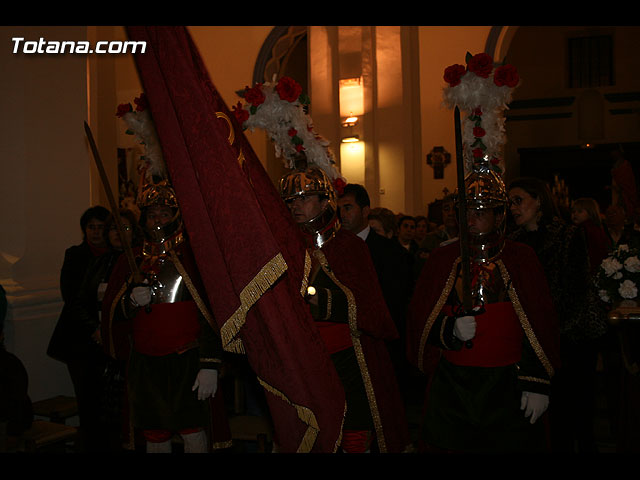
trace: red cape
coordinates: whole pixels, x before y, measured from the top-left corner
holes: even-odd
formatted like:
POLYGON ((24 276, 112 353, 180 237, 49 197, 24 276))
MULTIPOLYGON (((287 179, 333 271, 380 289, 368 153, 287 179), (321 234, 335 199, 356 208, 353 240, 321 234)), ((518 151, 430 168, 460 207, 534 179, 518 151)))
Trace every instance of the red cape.
POLYGON ((337 280, 353 294, 353 298, 348 298, 350 311, 355 307, 355 318, 349 319, 352 330, 352 339, 357 356, 362 351, 360 367, 367 389, 370 393, 369 402, 371 406, 379 447, 382 452, 397 453, 402 452, 409 446, 410 442, 403 401, 400 394, 394 371, 385 341, 398 338, 398 333, 387 307, 378 282, 376 272, 366 243, 353 233, 340 228, 334 238, 327 242, 321 250, 337 280))
POLYGON ((305 277, 305 246, 298 228, 237 122, 211 81, 197 49, 185 27, 162 26, 158 27, 126 27, 131 40, 146 42, 146 52, 134 56, 156 127, 171 181, 174 187, 207 295, 227 351, 244 353, 266 392, 279 448, 282 452, 335 452, 340 439, 345 402, 342 386, 300 291, 305 277))
MULTIPOLYGON (((550 291, 542 268, 533 249, 523 244, 507 240, 499 258, 506 268, 522 309, 514 304, 522 325, 540 359, 551 375, 559 365, 559 333, 556 313, 552 303, 550 291)), ((446 299, 442 292, 449 292, 455 275, 455 265, 460 256, 460 243, 458 241, 433 251, 427 260, 416 285, 413 297, 410 304, 407 328, 407 353, 409 361, 429 375, 433 372, 440 356, 440 350, 427 344, 426 339, 430 327, 429 318, 439 313, 446 299)))

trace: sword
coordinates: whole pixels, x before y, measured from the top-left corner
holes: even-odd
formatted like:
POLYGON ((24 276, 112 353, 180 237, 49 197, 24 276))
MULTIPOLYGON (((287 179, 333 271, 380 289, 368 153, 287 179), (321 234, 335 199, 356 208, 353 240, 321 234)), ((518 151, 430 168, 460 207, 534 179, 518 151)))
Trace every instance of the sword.
POLYGON ((116 203, 102 162, 94 139, 90 128, 85 120, 84 125, 87 138, 92 151, 94 160, 99 172, 102 183, 107 195, 108 201, 111 208, 119 237, 125 254, 132 272, 135 283, 143 283, 144 277, 135 260, 132 249, 125 234, 117 203, 116 203))
MULTIPOLYGON (((457 170, 459 232, 461 256, 462 297, 463 312, 468 315, 472 309, 470 261, 467 216, 467 205, 466 200, 464 162, 461 129, 460 112, 457 105, 454 110, 454 116, 455 138, 457 170)), ((473 342, 470 340, 464 343, 467 348, 472 348, 473 342)))

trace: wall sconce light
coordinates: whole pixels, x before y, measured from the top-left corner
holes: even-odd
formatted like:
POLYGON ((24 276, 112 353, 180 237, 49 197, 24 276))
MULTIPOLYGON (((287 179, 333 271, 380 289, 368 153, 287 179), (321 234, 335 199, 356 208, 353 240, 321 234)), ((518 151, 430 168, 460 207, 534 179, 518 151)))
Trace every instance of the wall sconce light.
POLYGON ((342 79, 339 80, 339 93, 340 115, 342 118, 356 116, 361 116, 364 112, 364 93, 362 77, 342 79))
POLYGON ((356 134, 348 137, 343 138, 340 144, 340 169, 343 175, 348 179, 349 183, 365 184, 365 145, 356 134))
POLYGON ((342 123, 343 128, 344 127, 351 127, 355 126, 358 122, 359 118, 356 116, 351 115, 345 119, 342 123))
POLYGON ((344 143, 352 143, 359 142, 360 140, 358 135, 350 135, 352 136, 344 137, 342 138, 341 142, 344 143))

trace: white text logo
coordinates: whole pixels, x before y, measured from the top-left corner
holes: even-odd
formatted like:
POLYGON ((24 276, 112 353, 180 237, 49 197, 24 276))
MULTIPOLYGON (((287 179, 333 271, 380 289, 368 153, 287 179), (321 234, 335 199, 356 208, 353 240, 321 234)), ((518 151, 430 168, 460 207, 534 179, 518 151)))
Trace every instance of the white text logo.
POLYGON ((114 54, 145 53, 146 47, 146 42, 142 41, 99 41, 92 47, 91 43, 87 41, 46 41, 42 37, 37 41, 26 40, 22 37, 13 37, 13 53, 34 54, 64 54, 68 53, 75 54, 114 54))

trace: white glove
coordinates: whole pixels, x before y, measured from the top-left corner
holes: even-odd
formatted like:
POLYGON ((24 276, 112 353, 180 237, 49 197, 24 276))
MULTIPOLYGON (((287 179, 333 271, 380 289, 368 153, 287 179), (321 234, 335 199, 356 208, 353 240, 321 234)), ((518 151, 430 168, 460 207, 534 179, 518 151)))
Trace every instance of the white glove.
POLYGON ((194 384, 191 391, 198 389, 198 400, 204 400, 210 397, 214 397, 217 390, 218 371, 215 369, 201 369, 198 373, 194 384))
POLYGON ((476 333, 476 322, 474 316, 464 316, 456 318, 454 325, 454 335, 462 341, 470 340, 474 338, 476 333))
POLYGON ((523 391, 521 399, 521 410, 525 410, 525 417, 531 417, 530 422, 533 425, 539 417, 540 418, 547 409, 549 404, 549 396, 547 395, 523 391))
POLYGON ((152 293, 150 287, 146 286, 138 286, 133 288, 130 297, 131 300, 136 307, 143 307, 147 305, 151 302, 152 293))

